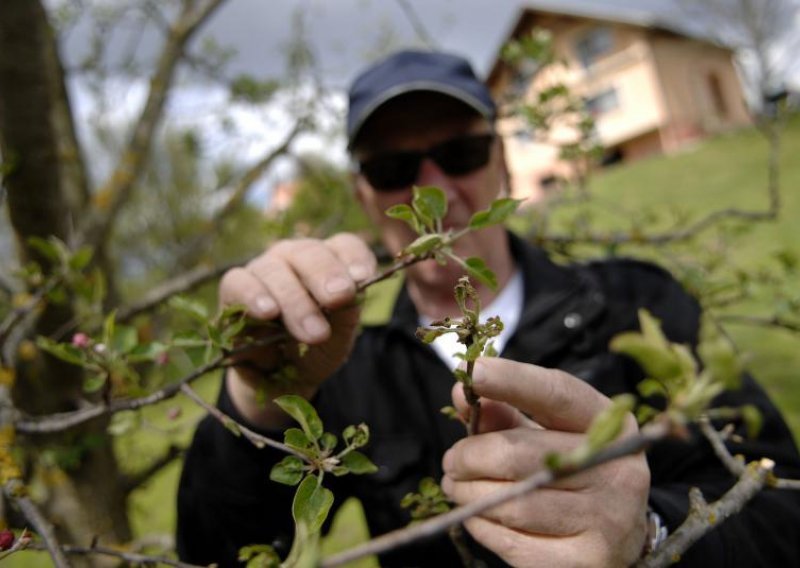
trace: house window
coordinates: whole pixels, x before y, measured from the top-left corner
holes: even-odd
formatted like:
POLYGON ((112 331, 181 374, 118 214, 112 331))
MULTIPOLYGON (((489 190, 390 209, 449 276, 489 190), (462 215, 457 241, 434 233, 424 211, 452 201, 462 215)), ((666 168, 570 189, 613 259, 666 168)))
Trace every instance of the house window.
POLYGON ((577 56, 583 67, 587 69, 591 67, 601 56, 610 51, 613 47, 613 38, 612 29, 605 27, 596 27, 580 37, 575 46, 577 56))
POLYGON ((612 87, 586 99, 585 102, 586 109, 592 116, 596 117, 616 109, 620 106, 617 90, 612 87))

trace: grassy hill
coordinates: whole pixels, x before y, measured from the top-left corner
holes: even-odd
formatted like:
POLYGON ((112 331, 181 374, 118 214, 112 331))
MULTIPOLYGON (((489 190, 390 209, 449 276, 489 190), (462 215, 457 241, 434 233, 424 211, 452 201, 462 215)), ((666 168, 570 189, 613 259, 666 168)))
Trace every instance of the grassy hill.
MULTIPOLYGON (((698 219, 715 210, 730 208, 761 211, 767 209, 767 145, 763 136, 753 128, 713 138, 675 155, 657 157, 603 171, 591 179, 590 202, 559 207, 553 215, 552 226, 564 231, 580 222, 588 222, 594 232, 606 230, 656 232, 674 224, 676 215, 698 219)), ((695 244, 656 249, 635 245, 618 249, 615 254, 649 257, 675 270, 703 249, 718 253, 716 261, 709 266, 692 265, 682 277, 690 279, 699 273, 718 284, 729 283, 742 271, 775 268, 778 256, 800 258, 800 129, 800 116, 794 115, 783 132, 780 160, 781 203, 778 221, 732 227, 725 233, 712 229, 703 233, 695 244)), ((800 438, 800 335, 781 330, 732 323, 725 326, 740 348, 750 356, 750 368, 785 414, 796 436, 800 438)), ((800 272, 778 275, 777 282, 767 285, 752 281, 746 287, 747 299, 721 312, 754 315, 768 315, 780 308, 786 298, 775 297, 775 290, 800 301, 800 272)), ((577 247, 578 256, 594 256, 608 253, 601 247, 577 247)), ((795 312, 794 320, 800 325, 800 318, 795 312)))

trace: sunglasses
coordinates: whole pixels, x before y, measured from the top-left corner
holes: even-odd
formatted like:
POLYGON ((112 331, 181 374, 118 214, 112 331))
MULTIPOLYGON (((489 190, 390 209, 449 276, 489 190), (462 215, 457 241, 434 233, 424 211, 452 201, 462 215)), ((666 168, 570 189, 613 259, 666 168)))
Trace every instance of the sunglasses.
POLYGON ((406 188, 414 184, 418 177, 420 167, 423 159, 430 158, 448 176, 462 176, 484 167, 489 161, 494 134, 480 134, 463 136, 447 140, 424 151, 401 151, 376 155, 359 163, 360 171, 376 191, 394 191, 406 188))

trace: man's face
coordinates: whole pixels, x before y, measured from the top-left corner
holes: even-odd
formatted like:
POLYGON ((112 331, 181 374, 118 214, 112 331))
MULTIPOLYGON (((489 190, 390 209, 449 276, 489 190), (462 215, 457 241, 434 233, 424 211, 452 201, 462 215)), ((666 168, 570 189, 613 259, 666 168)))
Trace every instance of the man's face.
MULTIPOLYGON (((438 95, 419 94, 405 96, 395 104, 391 103, 376 112, 364 129, 354 154, 355 159, 363 164, 377 158, 386 159, 390 165, 399 152, 439 150, 437 154, 480 152, 480 147, 492 133, 491 124, 456 100, 438 95)), ((394 255, 417 237, 405 223, 385 217, 385 209, 400 203, 411 203, 413 186, 436 186, 444 191, 448 200, 448 211, 443 227, 456 229, 466 226, 472 214, 489 206, 503 186, 505 175, 501 141, 493 136, 488 144, 488 158, 484 166, 473 167, 483 161, 478 157, 473 158, 468 173, 447 173, 448 165, 439 164, 430 156, 425 156, 421 161, 415 178, 406 185, 388 188, 373 186, 363 173, 358 174, 356 183, 358 195, 367 212, 378 225, 387 249, 394 255)), ((456 243, 456 253, 462 256, 479 256, 486 258, 496 244, 498 227, 467 235, 456 243), (488 231, 495 234, 495 238, 489 238, 488 231)), ((452 266, 442 270, 436 263, 428 262, 414 266, 409 276, 420 278, 428 284, 451 285, 463 270, 452 266)))

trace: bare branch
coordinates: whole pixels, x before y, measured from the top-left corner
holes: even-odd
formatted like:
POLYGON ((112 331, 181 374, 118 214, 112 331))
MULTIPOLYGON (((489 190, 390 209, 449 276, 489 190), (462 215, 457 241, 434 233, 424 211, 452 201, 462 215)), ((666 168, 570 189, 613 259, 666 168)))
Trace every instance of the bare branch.
MULTIPOLYGON (((80 556, 89 556, 100 555, 114 557, 124 561, 129 565, 141 565, 146 566, 165 565, 180 568, 202 568, 201 566, 182 562, 165 557, 150 556, 142 554, 123 551, 117 548, 111 548, 100 546, 83 547, 72 545, 64 545, 59 548, 64 554, 80 556)), ((37 549, 37 545, 29 545, 29 549, 37 549)))
POLYGON ((57 568, 69 568, 70 565, 64 556, 54 533, 53 527, 42 514, 30 498, 26 496, 22 482, 17 479, 12 479, 5 484, 4 489, 6 496, 17 504, 25 517, 31 524, 35 530, 41 537, 54 563, 57 568))
POLYGON ((198 266, 186 272, 159 284, 138 300, 130 305, 119 308, 117 314, 117 321, 125 322, 142 313, 150 311, 159 306, 173 296, 190 291, 203 284, 219 276, 231 268, 246 263, 249 259, 215 266, 198 266))
POLYGON ((424 45, 430 49, 436 49, 437 45, 425 27, 421 19, 416 12, 414 8, 408 0, 395 0, 404 13, 418 38, 422 41, 424 45))
POLYGON ((680 527, 673 533, 651 554, 637 564, 637 568, 651 568, 669 565, 712 527, 718 525, 731 516, 737 513, 764 487, 775 464, 770 460, 765 458, 749 464, 735 485, 717 501, 710 505, 705 502, 700 491, 693 487, 690 492, 690 508, 689 515, 680 527))
POLYGON ((261 435, 238 423, 214 406, 203 400, 189 385, 185 384, 181 386, 182 392, 204 409, 233 433, 236 435, 242 435, 251 443, 259 449, 268 446, 295 456, 305 461, 309 461, 308 456, 284 444, 261 435))
POLYGON ((581 465, 557 470, 545 470, 539 471, 520 481, 466 505, 461 506, 427 521, 385 534, 362 545, 322 560, 321 568, 328 568, 345 564, 365 556, 381 553, 398 548, 413 541, 440 533, 482 512, 530 492, 556 480, 576 474, 606 462, 642 451, 655 442, 668 436, 670 432, 669 425, 663 421, 644 426, 638 435, 625 439, 601 451, 581 465))
POLYGON ((108 233, 122 206, 128 199, 142 171, 142 166, 147 159, 156 128, 163 114, 163 111, 177 67, 187 43, 198 29, 225 0, 209 0, 199 8, 195 9, 195 3, 184 2, 180 16, 172 26, 154 73, 150 80, 150 91, 131 138, 121 156, 114 171, 99 191, 109 197, 107 208, 93 211, 83 228, 78 242, 96 244, 104 242, 108 233))
POLYGON ((716 455, 729 471, 736 477, 740 477, 744 474, 746 467, 742 459, 734 457, 726 447, 721 435, 713 426, 708 417, 704 416, 698 419, 698 424, 702 433, 710 443, 716 455))

